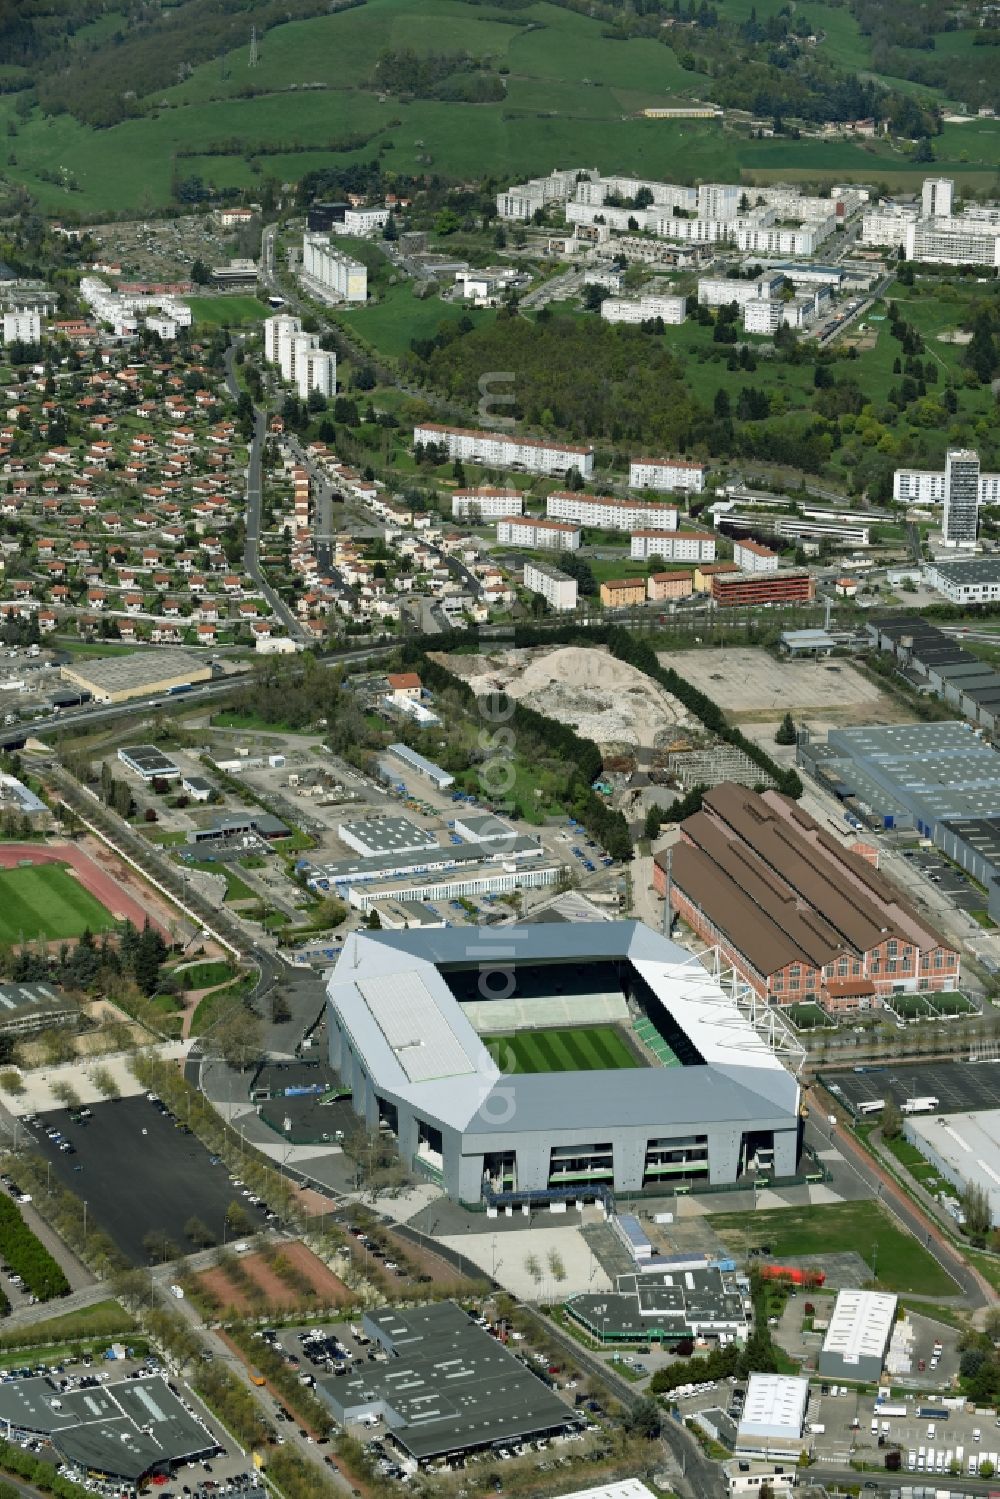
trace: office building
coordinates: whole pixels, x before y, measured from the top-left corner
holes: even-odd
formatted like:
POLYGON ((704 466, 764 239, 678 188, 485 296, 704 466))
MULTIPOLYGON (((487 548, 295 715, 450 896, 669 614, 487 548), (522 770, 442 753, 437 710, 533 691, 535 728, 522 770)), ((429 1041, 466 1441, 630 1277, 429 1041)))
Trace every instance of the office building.
POLYGON ((818 1359, 817 1371, 822 1378, 842 1379, 877 1384, 882 1374, 886 1355, 892 1338, 898 1300, 895 1295, 854 1289, 840 1289, 818 1359))
POLYGON ((657 1342, 668 1346, 682 1339, 714 1338, 723 1343, 746 1340, 749 1331, 746 1299, 738 1287, 733 1272, 705 1263, 697 1265, 689 1258, 675 1262, 663 1256, 647 1259, 638 1271, 617 1275, 614 1292, 582 1293, 567 1298, 564 1310, 603 1346, 625 1343, 657 1342))
POLYGON ((180 767, 154 745, 135 745, 119 748, 117 752, 118 759, 137 776, 147 783, 160 779, 165 780, 179 779, 182 774, 180 767))
POLYGON ((639 500, 618 500, 610 496, 593 496, 574 491, 562 492, 557 491, 549 494, 546 503, 547 515, 551 518, 574 523, 590 529, 613 531, 632 531, 639 529, 658 531, 673 531, 677 528, 678 514, 676 507, 662 503, 639 500))
POLYGON ((705 793, 702 810, 681 824, 681 842, 654 859, 654 886, 704 941, 721 946, 722 953, 760 997, 778 1005, 812 998, 831 1010, 871 1008, 886 994, 955 988, 959 978, 959 957, 862 854, 845 849, 796 803, 772 790, 760 794, 735 784, 720 784, 705 793))
POLYGON ((715 575, 712 579, 711 597, 719 607, 744 607, 776 606, 811 601, 815 595, 815 579, 808 571, 778 568, 767 572, 739 572, 715 575))
POLYGON ((328 234, 307 231, 303 239, 301 276, 308 288, 325 300, 364 303, 367 299, 367 269, 363 263, 355 260, 332 245, 328 234))
POLYGON ((629 472, 629 487, 635 489, 651 489, 663 491, 681 490, 693 493, 701 493, 704 487, 707 470, 705 465, 697 462, 675 458, 647 458, 632 459, 629 472))
POLYGON ((593 472, 594 448, 483 430, 461 428, 429 422, 415 426, 413 434, 414 445, 431 445, 443 447, 449 458, 497 467, 508 467, 536 473, 562 475, 577 470, 584 479, 593 472))
POLYGON ((512 517, 497 521, 497 542, 509 545, 560 551, 578 550, 582 540, 580 527, 570 522, 530 517, 512 517))
POLYGON ((690 954, 639 922, 523 923, 504 928, 503 957, 497 959, 496 933, 465 928, 433 932, 351 933, 327 987, 327 1016, 331 1066, 351 1092, 353 1109, 375 1129, 381 1120, 395 1135, 403 1162, 460 1201, 558 1201, 638 1190, 670 1176, 731 1183, 739 1178, 750 1155, 767 1147, 776 1179, 795 1174, 798 1151, 799 1085, 707 970, 690 954), (549 1072, 503 1073, 481 1037, 569 1024, 612 1027, 631 1058, 586 1077, 567 1059, 553 1056, 549 1072))
POLYGON ((578 585, 576 580, 565 573, 545 563, 537 562, 527 562, 524 567, 523 578, 524 587, 534 593, 540 594, 554 612, 569 612, 576 609, 578 602, 578 585))

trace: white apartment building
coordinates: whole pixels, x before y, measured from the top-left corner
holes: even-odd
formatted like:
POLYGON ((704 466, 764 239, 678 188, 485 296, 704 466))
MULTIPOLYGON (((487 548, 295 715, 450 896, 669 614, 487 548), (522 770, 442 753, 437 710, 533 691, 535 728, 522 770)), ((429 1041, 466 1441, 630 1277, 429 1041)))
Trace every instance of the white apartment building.
POLYGON ((523 511, 523 496, 514 489, 481 489, 455 491, 452 496, 452 519, 462 521, 486 521, 521 515, 523 511))
POLYGON ((955 182, 950 179, 926 178, 922 185, 922 209, 924 218, 952 218, 953 212, 955 182))
POLYGON ((590 496, 577 492, 553 492, 546 498, 547 514, 550 518, 596 529, 629 532, 639 529, 659 531, 675 531, 677 527, 677 511, 675 507, 664 504, 633 500, 622 501, 609 496, 590 496))
POLYGON ((163 313, 148 314, 145 318, 145 328, 158 336, 164 341, 172 341, 177 338, 178 326, 175 320, 163 313))
MULTIPOLYGON (((497 194, 496 203, 499 216, 504 220, 525 222, 531 219, 536 209, 545 208, 549 203, 564 202, 574 191, 582 169, 574 168, 561 171, 556 169, 547 177, 538 178, 511 187, 497 194)), ((583 176, 596 175, 583 169, 583 176)))
POLYGON ((743 328, 748 333, 763 335, 772 335, 783 323, 784 304, 779 300, 755 298, 743 302, 742 311, 743 328))
POLYGON ((716 557, 716 541, 714 536, 698 532, 676 531, 668 532, 644 529, 633 532, 630 541, 630 557, 635 560, 646 560, 652 557, 659 557, 666 561, 712 562, 716 557))
POLYGON ((631 460, 629 474, 629 487, 635 489, 652 489, 662 491, 683 490, 692 493, 703 493, 707 470, 704 464, 678 458, 651 458, 645 457, 631 460))
POLYGON ((300 317, 280 314, 266 318, 263 325, 265 363, 280 365, 282 360, 282 349, 292 335, 302 332, 302 323, 300 317))
POLYGON ((752 540, 745 539, 734 541, 733 560, 742 573, 763 573, 776 572, 780 564, 779 556, 769 549, 752 540))
POLYGON ((21 307, 5 311, 3 315, 3 337, 5 343, 18 342, 28 344, 37 344, 41 337, 41 316, 36 308, 21 307))
POLYGON ((319 348, 319 335, 303 333, 299 317, 279 315, 264 320, 264 349, 266 362, 277 365, 284 380, 292 385, 299 397, 305 400, 314 389, 326 398, 335 394, 337 362, 335 354, 319 348))
POLYGON ((700 217, 708 220, 725 221, 737 218, 746 189, 736 185, 720 184, 703 184, 698 188, 697 203, 697 211, 700 217))
POLYGON ((544 563, 526 562, 523 572, 523 580, 525 588, 541 595, 555 612, 569 612, 576 609, 578 602, 578 588, 577 581, 565 573, 544 563))
POLYGON ((364 264, 353 259, 331 245, 328 234, 307 231, 304 235, 301 274, 311 289, 325 298, 352 303, 364 303, 367 298, 367 270, 364 264))
MULTIPOLYGON (((893 496, 895 502, 918 505, 942 504, 946 496, 946 471, 898 470, 894 473, 893 496)), ((978 505, 1000 505, 1000 473, 980 472, 978 484, 978 505)))
POLYGON ((537 549, 543 549, 577 551, 581 544, 581 531, 579 525, 557 520, 523 517, 501 518, 497 524, 497 541, 500 543, 537 549))
POLYGON ((658 318, 668 325, 682 325, 686 318, 686 298, 682 296, 671 296, 648 294, 635 299, 625 298, 608 298, 601 303, 601 317, 608 322, 638 324, 658 318))
POLYGON ((342 233, 346 235, 360 237, 368 237, 381 233, 389 219, 390 209, 384 207, 365 207, 345 209, 342 233))
POLYGON ((515 468, 528 472, 547 474, 562 474, 575 469, 585 478, 593 472, 594 452, 592 447, 566 444, 482 430, 461 428, 435 423, 425 423, 414 427, 413 444, 443 444, 450 458, 473 462, 486 466, 515 468))
POLYGON ((884 203, 862 216, 861 241, 862 245, 897 249, 905 245, 908 225, 916 221, 917 211, 915 207, 884 203))
POLYGON ((756 279, 749 280, 724 277, 699 277, 697 294, 699 304, 711 307, 725 306, 735 302, 739 307, 752 300, 773 300, 779 297, 786 277, 780 273, 769 273, 756 279))
POLYGON ((1000 227, 972 218, 952 217, 911 221, 907 226, 905 245, 906 259, 920 262, 958 265, 969 264, 1000 268, 1000 227))

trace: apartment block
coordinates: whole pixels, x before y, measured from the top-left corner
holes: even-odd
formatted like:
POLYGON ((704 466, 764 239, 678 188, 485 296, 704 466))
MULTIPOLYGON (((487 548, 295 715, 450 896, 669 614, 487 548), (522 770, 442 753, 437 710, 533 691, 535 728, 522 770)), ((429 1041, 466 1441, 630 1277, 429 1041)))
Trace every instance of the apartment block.
POLYGON ((832 1011, 876 1007, 891 993, 955 988, 959 980, 960 956, 903 898, 862 853, 846 849, 794 801, 771 790, 761 794, 728 782, 705 792, 702 810, 681 824, 679 844, 654 860, 654 885, 662 896, 669 892, 670 905, 704 941, 721 946, 722 954, 762 999, 778 1004, 814 999, 832 1011))
POLYGON ((733 561, 743 573, 771 573, 777 571, 780 565, 778 554, 751 539, 734 540, 733 561))
POLYGON ((331 245, 329 235, 307 231, 304 235, 301 272, 304 280, 324 298, 352 303, 364 303, 367 298, 367 267, 331 245))
POLYGON ((906 259, 920 262, 959 265, 969 264, 994 268, 1000 267, 1000 227, 971 217, 962 216, 946 218, 924 218, 908 223, 904 242, 906 259))
POLYGON ((497 520, 497 542, 516 546, 557 550, 578 550, 581 544, 581 531, 579 526, 571 523, 553 520, 527 517, 510 517, 497 520))
POLYGON ((460 428, 436 423, 425 423, 414 427, 413 444, 436 444, 444 446, 449 457, 488 466, 516 468, 528 472, 548 474, 563 474, 576 469, 585 479, 593 472, 594 452, 592 447, 559 443, 490 431, 460 428))
POLYGON ((493 520, 513 516, 520 516, 523 512, 523 495, 514 489, 494 489, 484 487, 476 489, 455 491, 452 495, 452 519, 475 522, 493 520))
POLYGON ((629 579, 609 580, 600 585, 600 601, 603 607, 627 607, 646 602, 646 580, 641 578, 627 578, 629 579))
POLYGON ((652 574, 647 578, 647 600, 654 602, 659 602, 693 596, 693 581, 691 573, 679 570, 652 574))
POLYGON ((526 562, 523 572, 523 580, 525 588, 541 595, 555 612, 570 612, 576 609, 578 602, 578 585, 576 580, 560 570, 541 562, 526 562))
POLYGON ((749 573, 745 572, 717 573, 711 579, 711 598, 720 607, 780 605, 811 601, 815 595, 815 580, 809 572, 789 569, 779 569, 764 573, 749 573))
POLYGON ((630 555, 632 559, 645 560, 651 557, 660 557, 665 561, 712 562, 716 557, 716 540, 713 535, 701 532, 683 531, 665 532, 649 530, 641 530, 632 533, 630 545, 630 555))
POLYGON ((612 323, 640 324, 660 318, 665 325, 680 325, 686 321, 686 298, 682 296, 669 296, 648 294, 635 299, 614 297, 605 299, 601 305, 601 318, 612 323))
POLYGON ((652 489, 662 491, 682 490, 693 493, 703 493, 707 470, 704 464, 677 458, 646 458, 635 459, 630 462, 629 487, 635 489, 652 489))
POLYGON ((41 336, 41 316, 36 308, 23 307, 5 311, 3 315, 3 337, 6 344, 17 342, 28 344, 37 344, 41 336))
POLYGON ((699 304, 710 307, 726 306, 735 303, 739 306, 754 300, 772 301, 780 297, 785 278, 782 273, 771 273, 749 280, 725 277, 699 277, 697 295, 699 304))
POLYGON ((677 528, 677 509, 665 504, 633 500, 622 501, 610 496, 591 496, 575 491, 551 493, 546 499, 547 514, 550 518, 573 522, 589 528, 613 531, 630 531, 641 529, 672 531, 677 528))

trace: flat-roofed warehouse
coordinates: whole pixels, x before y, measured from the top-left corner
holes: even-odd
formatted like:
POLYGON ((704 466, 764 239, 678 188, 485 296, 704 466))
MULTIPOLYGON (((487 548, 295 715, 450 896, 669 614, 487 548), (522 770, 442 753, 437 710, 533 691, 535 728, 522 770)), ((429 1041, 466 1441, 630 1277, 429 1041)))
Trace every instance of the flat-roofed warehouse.
POLYGON ((736 1449, 737 1455, 788 1456, 799 1452, 809 1397, 809 1382, 805 1377, 765 1373, 751 1373, 742 1416, 739 1422, 736 1449))
POLYGON ((95 701, 107 703, 123 702, 135 697, 169 692, 173 689, 212 680, 212 668, 204 659, 184 652, 154 649, 138 651, 127 654, 74 662, 62 666, 60 672, 62 679, 91 692, 95 701))
POLYGON ((841 1289, 838 1295, 818 1360, 818 1372, 820 1376, 874 1382, 880 1378, 895 1323, 897 1300, 896 1295, 852 1289, 841 1289))
POLYGON ((171 1390, 163 1376, 152 1376, 86 1389, 61 1390, 47 1377, 19 1379, 0 1384, 0 1424, 8 1438, 21 1433, 47 1437, 62 1460, 89 1472, 136 1484, 149 1473, 167 1474, 180 1464, 208 1456, 220 1450, 214 1434, 171 1390))
POLYGON ((341 1425, 371 1417, 382 1417, 393 1440, 420 1464, 448 1455, 491 1448, 580 1426, 581 1421, 527 1365, 477 1325, 455 1303, 448 1302, 412 1308, 384 1309, 363 1316, 364 1331, 390 1355, 387 1363, 367 1365, 356 1375, 318 1380, 316 1390, 341 1425))

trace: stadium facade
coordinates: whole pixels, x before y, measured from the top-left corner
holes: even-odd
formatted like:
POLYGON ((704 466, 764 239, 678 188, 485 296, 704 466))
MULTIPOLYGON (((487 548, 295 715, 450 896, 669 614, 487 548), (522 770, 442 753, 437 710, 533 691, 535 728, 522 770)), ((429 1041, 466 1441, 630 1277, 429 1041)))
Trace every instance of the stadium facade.
POLYGON ((717 981, 692 955, 638 921, 590 923, 524 923, 502 928, 355 933, 348 939, 327 985, 330 1063, 352 1094, 353 1107, 369 1129, 389 1128, 407 1165, 442 1183, 449 1196, 472 1204, 491 1194, 570 1195, 634 1192, 685 1182, 733 1183, 754 1165, 780 1179, 795 1175, 799 1149, 799 1086, 717 981), (482 1037, 538 1035, 560 1028, 581 1066, 558 1070, 503 1072, 494 1057, 507 1061, 504 1047, 486 1046, 482 1037), (632 1065, 601 1068, 599 1039, 585 1060, 588 1040, 613 1028, 627 1045, 632 1065))

